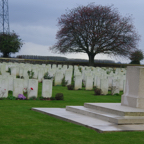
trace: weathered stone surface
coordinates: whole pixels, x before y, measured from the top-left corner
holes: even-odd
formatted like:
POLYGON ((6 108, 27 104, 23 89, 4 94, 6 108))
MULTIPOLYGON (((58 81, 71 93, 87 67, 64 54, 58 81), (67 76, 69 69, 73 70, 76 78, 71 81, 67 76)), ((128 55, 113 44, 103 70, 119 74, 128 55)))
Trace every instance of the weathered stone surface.
POLYGON ((13 92, 13 96, 18 97, 18 94, 23 94, 23 79, 14 79, 14 83, 13 92))
POLYGON ((50 98, 52 95, 52 80, 43 80, 42 83, 42 96, 48 98, 50 98))
POLYGON ((29 79, 28 90, 28 98, 35 97, 37 97, 38 91, 38 80, 34 79, 29 79))
POLYGON ((124 105, 137 108, 144 108, 144 67, 134 66, 128 66, 127 69, 125 88, 125 93, 122 95, 121 104, 124 105))
POLYGON ((74 89, 77 90, 82 88, 82 76, 81 75, 77 75, 75 76, 74 85, 74 89))

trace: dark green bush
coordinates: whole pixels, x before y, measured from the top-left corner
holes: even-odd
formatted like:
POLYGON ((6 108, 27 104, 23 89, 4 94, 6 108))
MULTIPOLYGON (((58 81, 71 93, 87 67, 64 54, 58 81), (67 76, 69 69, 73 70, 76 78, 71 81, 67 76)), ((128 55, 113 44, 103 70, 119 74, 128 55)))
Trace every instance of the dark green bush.
POLYGON ((7 99, 14 100, 17 98, 13 96, 8 96, 7 99))
POLYGON ((73 90, 74 89, 74 85, 67 85, 67 89, 69 90, 73 90))
POLYGON ((58 100, 64 100, 64 98, 63 93, 58 93, 55 95, 55 99, 58 100))
POLYGON ((95 88, 94 91, 95 95, 101 95, 102 92, 100 88, 95 88))
POLYGON ((65 77, 63 77, 62 82, 62 86, 66 86, 68 82, 65 80, 65 77))

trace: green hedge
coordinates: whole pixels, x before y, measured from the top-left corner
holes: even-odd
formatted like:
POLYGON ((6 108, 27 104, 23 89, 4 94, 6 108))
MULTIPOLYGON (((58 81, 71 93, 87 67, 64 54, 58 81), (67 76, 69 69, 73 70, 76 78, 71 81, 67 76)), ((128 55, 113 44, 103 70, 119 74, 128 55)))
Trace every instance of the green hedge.
MULTIPOLYGON (((62 62, 64 61, 59 61, 45 60, 29 59, 20 59, 16 58, 18 59, 14 58, 0 58, 0 62, 11 62, 24 63, 39 64, 54 64, 59 65, 57 64, 68 65, 78 65, 85 66, 89 66, 89 63, 87 62, 76 62, 66 61, 62 62)), ((144 66, 144 65, 132 64, 124 64, 108 63, 95 63, 94 66, 97 67, 113 67, 126 68, 128 66, 144 66)))

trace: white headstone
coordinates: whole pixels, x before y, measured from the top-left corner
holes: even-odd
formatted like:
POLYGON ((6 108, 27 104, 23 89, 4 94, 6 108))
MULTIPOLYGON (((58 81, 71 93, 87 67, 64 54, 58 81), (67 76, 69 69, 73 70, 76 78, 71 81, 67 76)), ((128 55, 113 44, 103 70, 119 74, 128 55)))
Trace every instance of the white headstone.
POLYGON ((11 67, 11 75, 16 76, 16 67, 11 67))
POLYGON ((42 85, 42 96, 48 98, 50 98, 52 95, 52 80, 43 80, 42 85))
POLYGON ((63 73, 61 71, 57 71, 55 75, 55 87, 57 85, 61 85, 63 77, 63 73))
POLYGON ((14 85, 14 78, 16 77, 12 76, 8 76, 9 86, 8 90, 13 91, 14 85))
POLYGON ((19 94, 23 94, 23 79, 14 79, 14 83, 13 92, 13 96, 18 97, 19 94))
POLYGON ((92 75, 88 75, 87 77, 86 75, 86 82, 85 89, 88 90, 92 90, 93 88, 93 76, 92 75))
POLYGON ((2 97, 6 98, 8 95, 8 79, 6 79, 2 78, 1 80, 0 78, 0 97, 2 97))
POLYGON ((65 75, 65 81, 67 81, 67 85, 70 85, 71 83, 72 75, 71 77, 71 72, 68 70, 66 70, 65 75))
POLYGON ((119 95, 119 88, 120 80, 118 79, 113 79, 112 81, 112 85, 111 89, 113 92, 111 93, 115 94, 118 93, 119 95))
POLYGON ((100 88, 102 91, 103 96, 104 95, 108 94, 108 79, 101 79, 100 82, 100 88))
POLYGON ((30 98, 34 96, 35 97, 37 97, 38 91, 38 80, 34 79, 29 79, 28 90, 27 88, 28 92, 28 98, 30 98))
POLYGON ((74 82, 74 89, 77 90, 82 88, 82 76, 80 75, 76 75, 74 79, 75 79, 74 82))
POLYGON ((42 82, 44 74, 43 75, 43 71, 39 70, 38 73, 38 82, 42 82))

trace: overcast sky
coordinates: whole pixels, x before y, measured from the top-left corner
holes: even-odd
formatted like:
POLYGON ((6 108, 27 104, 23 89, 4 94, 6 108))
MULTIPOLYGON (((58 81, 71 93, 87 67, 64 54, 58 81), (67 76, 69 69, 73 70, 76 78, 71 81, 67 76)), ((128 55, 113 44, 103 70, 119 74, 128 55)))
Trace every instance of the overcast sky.
MULTIPOLYGON (((71 9, 80 5, 87 5, 94 2, 96 4, 105 6, 106 5, 111 5, 113 4, 115 8, 118 8, 118 11, 124 16, 128 15, 126 14, 132 15, 133 19, 134 18, 133 22, 138 32, 141 36, 141 40, 139 43, 139 47, 137 48, 144 50, 144 0, 120 0, 122 1, 116 0, 97 0, 93 1, 87 0, 9 0, 9 15, 10 31, 14 30, 20 37, 23 40, 24 44, 20 51, 15 55, 32 55, 55 56, 63 56, 69 58, 81 58, 88 59, 88 58, 86 54, 74 54, 60 55, 52 53, 49 50, 49 46, 54 45, 56 41, 55 37, 58 30, 58 28, 57 23, 58 23, 57 19, 63 14, 65 14, 65 10, 68 9, 66 8, 71 9)), ((104 55, 98 55, 94 58, 97 59, 111 59, 111 58, 104 55)), ((116 61, 128 62, 128 60, 124 60, 120 58, 117 59, 113 58, 112 59, 116 61)))

